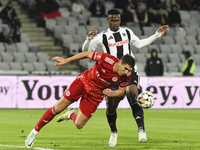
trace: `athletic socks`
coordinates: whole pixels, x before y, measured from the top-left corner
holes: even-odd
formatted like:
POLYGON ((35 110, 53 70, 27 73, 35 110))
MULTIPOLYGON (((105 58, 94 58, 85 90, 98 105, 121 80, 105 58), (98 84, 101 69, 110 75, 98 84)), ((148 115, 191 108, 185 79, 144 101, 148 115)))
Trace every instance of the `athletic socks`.
POLYGON ((108 114, 108 112, 106 112, 107 119, 111 130, 111 132, 116 133, 117 133, 116 122, 117 117, 117 113, 115 112, 111 114, 108 114))
POLYGON ((77 117, 77 114, 76 113, 72 113, 70 116, 70 120, 71 118, 75 124, 75 122, 77 117))
POLYGON ((137 104, 135 104, 131 106, 133 115, 136 121, 138 128, 138 130, 141 129, 145 130, 144 123, 143 109, 137 104))
POLYGON ((48 109, 43 115, 35 127, 35 129, 38 133, 39 132, 41 128, 51 121, 56 115, 54 108, 55 107, 52 107, 48 109))

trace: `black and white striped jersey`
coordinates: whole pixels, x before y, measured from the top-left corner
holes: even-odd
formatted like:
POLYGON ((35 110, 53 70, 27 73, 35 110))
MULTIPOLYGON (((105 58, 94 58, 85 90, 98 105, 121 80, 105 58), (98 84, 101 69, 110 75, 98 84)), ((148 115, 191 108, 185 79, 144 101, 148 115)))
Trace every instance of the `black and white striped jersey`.
POLYGON ((103 51, 116 57, 120 60, 122 56, 126 54, 130 54, 134 57, 133 53, 132 53, 130 44, 134 45, 141 40, 134 34, 132 30, 126 27, 119 27, 119 30, 115 32, 110 30, 109 28, 104 31, 101 32, 91 40, 89 48, 89 51, 95 51, 98 46, 101 46, 103 51))

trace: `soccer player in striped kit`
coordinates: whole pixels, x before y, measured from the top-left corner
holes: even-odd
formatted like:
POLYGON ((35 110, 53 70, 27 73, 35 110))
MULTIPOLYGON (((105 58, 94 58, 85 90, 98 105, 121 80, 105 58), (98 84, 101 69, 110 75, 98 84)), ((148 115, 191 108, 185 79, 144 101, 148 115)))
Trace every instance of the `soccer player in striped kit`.
MULTIPOLYGON (((98 46, 102 46, 101 47, 103 51, 116 57, 119 59, 126 54, 130 54, 134 56, 131 50, 131 44, 137 48, 142 48, 150 44, 158 38, 162 36, 168 29, 168 25, 164 25, 157 30, 156 33, 148 38, 140 40, 133 32, 132 30, 126 27, 120 27, 121 18, 120 17, 120 12, 116 9, 112 9, 107 12, 108 14, 107 21, 110 27, 96 35, 97 31, 95 31, 95 26, 88 34, 88 36, 84 43, 82 47, 82 51, 95 51, 98 46)), ((139 80, 139 76, 137 72, 137 66, 133 70, 132 76, 128 86, 127 85, 126 91, 123 97, 110 97, 106 96, 106 101, 107 107, 106 114, 107 118, 111 131, 111 135, 109 141, 109 146, 114 147, 116 146, 117 142, 118 133, 116 125, 117 114, 116 111, 119 103, 123 98, 126 95, 133 113, 133 117, 135 118, 138 128, 139 138, 139 142, 146 142, 147 140, 144 123, 144 119, 143 110, 138 104, 136 99, 140 90, 139 80)), ((111 90, 115 90, 119 87, 116 84, 111 90)))

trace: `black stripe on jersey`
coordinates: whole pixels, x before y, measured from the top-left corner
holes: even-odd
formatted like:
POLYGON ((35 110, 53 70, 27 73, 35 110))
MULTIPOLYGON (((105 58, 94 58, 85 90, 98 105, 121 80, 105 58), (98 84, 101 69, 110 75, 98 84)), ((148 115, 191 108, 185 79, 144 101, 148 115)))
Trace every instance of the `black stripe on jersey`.
POLYGON ((104 34, 103 35, 103 43, 106 49, 108 54, 110 54, 110 50, 108 46, 107 36, 104 34))
MULTIPOLYGON (((123 45, 119 46, 117 46, 117 58, 120 59, 121 59, 121 58, 123 55, 123 45)), ((119 32, 115 33, 113 33, 114 38, 116 43, 122 41, 122 40, 121 36, 119 32)))
POLYGON ((126 32, 128 36, 129 41, 128 45, 129 49, 129 54, 131 54, 130 41, 130 33, 126 28, 126 32))

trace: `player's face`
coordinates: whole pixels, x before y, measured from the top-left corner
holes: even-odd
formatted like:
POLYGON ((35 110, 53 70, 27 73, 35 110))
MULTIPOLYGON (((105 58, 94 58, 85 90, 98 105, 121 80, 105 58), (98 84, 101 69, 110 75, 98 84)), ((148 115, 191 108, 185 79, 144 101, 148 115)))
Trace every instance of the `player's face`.
POLYGON ((109 25, 110 30, 115 31, 117 31, 119 28, 121 21, 120 15, 116 14, 112 14, 114 15, 109 15, 107 19, 107 21, 109 25))
POLYGON ((119 68, 119 73, 118 71, 119 76, 122 76, 127 74, 131 71, 132 71, 133 68, 129 65, 127 64, 121 64, 119 68))

